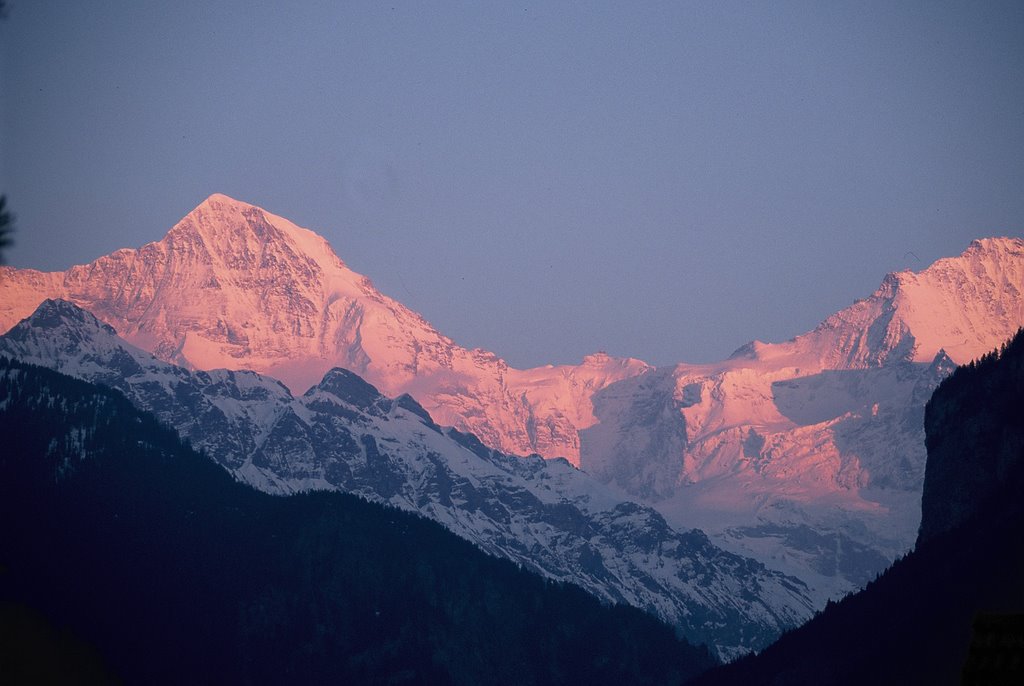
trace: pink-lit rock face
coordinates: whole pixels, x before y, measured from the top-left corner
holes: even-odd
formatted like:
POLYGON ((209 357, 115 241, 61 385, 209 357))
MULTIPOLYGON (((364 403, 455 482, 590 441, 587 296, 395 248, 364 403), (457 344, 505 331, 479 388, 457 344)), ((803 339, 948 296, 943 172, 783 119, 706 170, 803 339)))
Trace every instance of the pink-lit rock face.
POLYGON ((134 250, 125 249, 60 274, 5 268, 0 283, 0 330, 6 331, 47 298, 64 298, 85 308, 116 329, 127 340, 166 361, 200 369, 250 369, 274 376, 299 393, 319 381, 327 370, 337 365, 353 370, 390 395, 413 394, 440 423, 477 434, 486 443, 509 453, 562 456, 579 465, 579 429, 594 423, 590 395, 609 384, 649 370, 641 361, 590 355, 579 365, 516 370, 490 352, 462 348, 430 326, 423 318, 376 290, 367 278, 350 270, 320 236, 259 208, 214 194, 179 222, 163 239, 134 250))

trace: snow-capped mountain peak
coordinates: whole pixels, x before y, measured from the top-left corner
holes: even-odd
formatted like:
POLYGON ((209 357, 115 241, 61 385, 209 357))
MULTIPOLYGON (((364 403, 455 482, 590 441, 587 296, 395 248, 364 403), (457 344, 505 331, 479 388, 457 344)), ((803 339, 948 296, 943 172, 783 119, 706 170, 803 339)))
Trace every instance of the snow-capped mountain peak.
POLYGON ((1011 336, 1024 318, 1024 241, 1018 238, 997 237, 974 240, 960 256, 940 259, 922 271, 901 271, 887 274, 874 294, 830 316, 812 331, 784 343, 770 344, 755 341, 737 350, 732 357, 804 369, 856 369, 873 367, 903 360, 930 362, 940 348, 961 365, 983 354, 1011 336))
POLYGON ((318 271, 319 280, 327 281, 328 291, 333 291, 332 286, 355 293, 367 294, 371 288, 368 279, 348 269, 323 237, 254 205, 239 201, 222 194, 212 194, 170 230, 165 241, 182 244, 195 243, 203 246, 216 261, 220 271, 244 271, 264 267, 286 268, 296 263, 315 267, 318 271))
POLYGON ((308 390, 303 397, 309 398, 321 396, 327 394, 343 402, 363 410, 368 410, 378 405, 384 397, 376 388, 351 371, 336 367, 328 371, 320 382, 308 390))
POLYGON ((52 327, 58 323, 64 324, 63 328, 68 331, 82 332, 88 335, 94 332, 102 332, 115 337, 117 333, 113 327, 100 321, 91 313, 65 300, 48 298, 42 302, 29 319, 34 325, 42 327, 52 327))
POLYGON ((375 289, 369 279, 349 269, 322 237, 256 206, 215 193, 176 224, 163 239, 134 250, 121 250, 93 262, 54 274, 8 269, 0 281, 0 330, 6 330, 48 297, 64 298, 86 308, 111 325, 129 341, 167 361, 195 369, 252 369, 280 378, 298 393, 315 384, 333 366, 351 369, 389 395, 411 394, 439 421, 479 435, 488 444, 512 453, 565 457, 577 464, 579 459, 577 429, 593 421, 589 397, 595 389, 646 371, 648 366, 636 360, 621 360, 602 354, 589 356, 582 365, 515 370, 492 352, 463 349, 409 309, 375 289))
POLYGON ((121 340, 113 327, 98 320, 95 316, 71 303, 60 299, 48 299, 43 301, 34 313, 24 321, 25 326, 16 326, 6 334, 7 349, 15 353, 22 361, 51 367, 61 372, 73 375, 91 374, 107 385, 118 387, 120 375, 136 373, 151 356, 144 351, 121 340), (81 355, 83 350, 89 351, 88 355, 81 355))

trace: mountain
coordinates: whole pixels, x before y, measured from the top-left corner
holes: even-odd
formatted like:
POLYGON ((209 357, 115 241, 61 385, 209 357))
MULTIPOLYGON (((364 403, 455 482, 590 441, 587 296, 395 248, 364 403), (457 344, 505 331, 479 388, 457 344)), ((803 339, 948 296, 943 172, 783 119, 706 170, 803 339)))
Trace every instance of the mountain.
POLYGON ((577 429, 593 422, 589 398, 595 390, 648 369, 643 362, 598 354, 586 357, 580 365, 516 370, 492 353, 461 348, 413 312, 375 289, 369 279, 350 270, 334 253, 323 238, 265 210, 215 194, 183 218, 163 239, 136 250, 122 250, 58 274, 8 268, 0 269, 0 332, 27 316, 46 298, 62 298, 78 304, 118 330, 125 339, 167 361, 195 369, 250 369, 282 379, 293 391, 303 392, 333 367, 347 367, 391 396, 412 393, 439 422, 477 435, 488 445, 510 453, 565 457, 575 464, 579 461, 577 429))
POLYGON ((4 268, 0 272, 0 330, 13 326, 47 298, 63 298, 88 309, 134 344, 161 359, 193 369, 250 369, 279 377, 296 393, 312 386, 332 367, 348 368, 391 397, 410 393, 437 422, 477 436, 484 444, 505 453, 563 457, 626 496, 656 508, 673 528, 702 528, 718 544, 805 581, 817 606, 863 585, 914 543, 925 460, 921 428, 925 403, 935 385, 956 366, 996 346, 1024 323, 1024 240, 1008 238, 975 240, 962 255, 938 261, 923 271, 889 274, 874 294, 829 317, 814 330, 783 343, 752 342, 721 363, 653 368, 640 361, 593 354, 577 365, 516 370, 491 352, 463 349, 343 264, 321 237, 257 207, 215 194, 181 220, 163 239, 134 250, 123 250, 59 274, 4 268))
POLYGON ((1024 323, 1024 241, 1017 239, 976 240, 960 257, 940 260, 924 271, 890 274, 873 295, 830 317, 811 332, 777 345, 753 341, 724 362, 704 365, 682 364, 618 382, 596 392, 592 400, 597 423, 581 430, 581 468, 656 507, 671 522, 701 527, 719 544, 801 578, 818 591, 819 603, 863 585, 913 544, 920 518, 919 504, 926 456, 923 439, 924 406, 933 389, 956 366, 998 345, 1024 323))
POLYGON ((120 339, 113 328, 69 302, 48 300, 0 339, 0 354, 117 389, 141 409, 151 413, 238 478, 268 493, 285 494, 315 489, 340 490, 428 517, 484 550, 554 580, 576 584, 606 601, 637 606, 671 623, 693 641, 708 643, 723 657, 765 646, 783 630, 806 620, 814 607, 799 579, 770 571, 756 561, 718 549, 700 530, 675 530, 655 509, 630 502, 565 461, 509 456, 484 446, 475 436, 439 426, 408 394, 391 400, 350 370, 333 369, 303 395, 295 398, 282 383, 253 372, 221 370, 192 372, 160 360, 120 339))
POLYGON ((272 497, 240 484, 114 390, 0 358, 0 431, 6 443, 0 457, 0 515, 6 523, 0 554, 0 661, 5 683, 41 683, 47 674, 57 683, 347 683, 518 684, 637 683, 674 684, 713 665, 707 653, 675 638, 672 628, 630 607, 609 607, 575 587, 552 583, 482 552, 430 521, 338 492, 272 497))
POLYGON ((983 356, 979 362, 961 367, 940 385, 927 405, 926 433, 928 453, 920 535, 915 548, 863 591, 832 605, 804 626, 788 633, 758 656, 745 658, 696 680, 696 684, 924 684, 1016 684, 1024 681, 1024 654, 1019 636, 1024 608, 1024 400, 1024 330, 999 351, 983 356))
POLYGON ((942 350, 960 365, 989 352, 1014 334, 1024 313, 1024 240, 1017 238, 988 238, 973 241, 960 256, 939 260, 921 272, 904 271, 887 275, 875 293, 828 318, 813 331, 781 344, 766 344, 756 341, 743 348, 735 355, 763 361, 789 361, 792 366, 823 369, 860 369, 882 366, 891 361, 909 360, 927 364, 942 350))

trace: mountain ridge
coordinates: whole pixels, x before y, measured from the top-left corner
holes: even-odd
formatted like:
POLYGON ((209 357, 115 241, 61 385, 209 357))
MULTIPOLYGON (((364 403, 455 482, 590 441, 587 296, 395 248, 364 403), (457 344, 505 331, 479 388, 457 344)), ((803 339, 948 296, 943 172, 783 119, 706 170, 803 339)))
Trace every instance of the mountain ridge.
POLYGON ((352 272, 321 237, 265 210, 218 194, 211 196, 175 225, 164 238, 135 250, 121 250, 83 266, 49 274, 5 268, 0 279, 0 330, 6 330, 30 313, 47 296, 73 301, 112 325, 129 341, 165 360, 198 369, 249 368, 280 378, 298 393, 313 385, 333 365, 354 370, 389 394, 412 393, 440 422, 475 433, 493 447, 520 454, 537 453, 579 462, 576 428, 593 420, 588 398, 593 389, 649 369, 642 361, 590 354, 579 364, 516 370, 490 351, 464 349, 429 325, 422 317, 373 288, 369 278, 352 272))
POLYGON ((489 553, 507 559, 553 580, 577 584, 605 601, 629 603, 662 617, 696 640, 712 644, 719 655, 731 655, 764 645, 782 630, 809 616, 813 605, 801 581, 767 569, 755 560, 723 551, 693 528, 673 528, 654 509, 632 502, 563 461, 509 456, 488 448, 474 436, 439 426, 409 395, 390 399, 350 370, 334 369, 302 396, 294 397, 282 383, 250 371, 191 371, 166 363, 118 338, 112 328, 70 302, 48 299, 31 315, 0 338, 0 354, 115 388, 141 409, 151 413, 244 482, 271 493, 287 494, 310 490, 340 490, 428 517, 489 553))
POLYGON ((625 495, 655 507, 676 528, 703 528, 718 543, 814 585, 819 605, 862 584, 913 544, 925 460, 921 425, 927 395, 953 366, 1004 341, 1024 320, 1024 241, 1016 238, 979 239, 958 256, 940 260, 923 270, 891 273, 874 293, 829 317, 811 331, 779 344, 752 341, 721 363, 652 367, 639 360, 592 354, 580 364, 517 370, 493 353, 462 348, 398 302, 376 291, 369 279, 350 270, 321 237, 255 206, 215 194, 181 220, 162 240, 53 275, 7 268, 0 272, 0 330, 11 326, 46 297, 62 297, 90 310, 140 348, 187 367, 250 369, 285 378, 293 389, 311 387, 334 365, 350 369, 391 397, 409 394, 440 424, 476 435, 485 444, 508 454, 562 456, 625 495), (856 550, 859 567, 852 567, 845 550, 856 550))
MULTIPOLYGON (((578 433, 595 423, 589 396, 610 384, 651 371, 652 367, 639 360, 588 354, 580 364, 514 369, 494 353, 460 347, 411 310, 376 290, 369 278, 351 270, 322 237, 264 209, 215 192, 177 223, 164 238, 135 249, 122 249, 89 264, 51 273, 5 268, 0 286, 0 330, 5 330, 32 312, 45 296, 68 299, 98 315, 130 341, 168 361, 199 369, 250 368, 278 378, 300 393, 335 365, 353 369, 392 396, 408 391, 442 422, 478 434, 489 444, 509 452, 561 456, 580 464, 578 433), (175 305, 161 300, 161 291, 174 292, 175 305)), ((846 369, 876 365, 902 356, 928 362, 941 347, 959 364, 970 360, 1013 333, 1010 324, 984 325, 986 317, 1012 323, 1023 319, 1024 241, 1015 237, 974 240, 961 256, 939 260, 922 272, 891 272, 873 295, 823 320, 815 329, 783 343, 749 342, 721 364, 686 365, 691 368, 728 366, 732 360, 750 359, 806 369, 846 369), (991 312, 952 317, 965 297, 990 306, 991 312), (945 292, 940 302, 922 295, 944 281, 964 286, 963 292, 945 292), (1012 273, 993 275, 990 265, 1016 264, 1012 273), (990 283, 972 283, 971 275, 990 283)))
POLYGON ((9 523, 0 552, 1 661, 5 683, 428 683, 435 684, 676 683, 713 665, 709 654, 678 639, 672 628, 631 607, 609 607, 576 587, 551 582, 487 554, 427 519, 342 493, 312 493, 272 498, 241 484, 115 390, 0 357, 0 433, 7 439, 0 460, 0 514, 9 523), (9 612, 30 607, 53 627, 50 649, 9 612), (69 636, 96 654, 90 666, 69 636))

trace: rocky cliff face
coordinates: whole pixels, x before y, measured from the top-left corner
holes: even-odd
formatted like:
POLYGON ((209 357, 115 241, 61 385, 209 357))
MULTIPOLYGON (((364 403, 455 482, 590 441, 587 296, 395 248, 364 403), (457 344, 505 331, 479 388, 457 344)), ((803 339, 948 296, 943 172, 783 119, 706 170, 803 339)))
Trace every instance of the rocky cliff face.
POLYGON ((928 456, 921 503, 922 516, 918 545, 927 542, 975 517, 999 494, 1010 488, 1016 488, 1019 495, 1024 495, 1024 352, 1024 329, 1003 347, 958 370, 939 387, 927 405, 925 416, 928 456))

